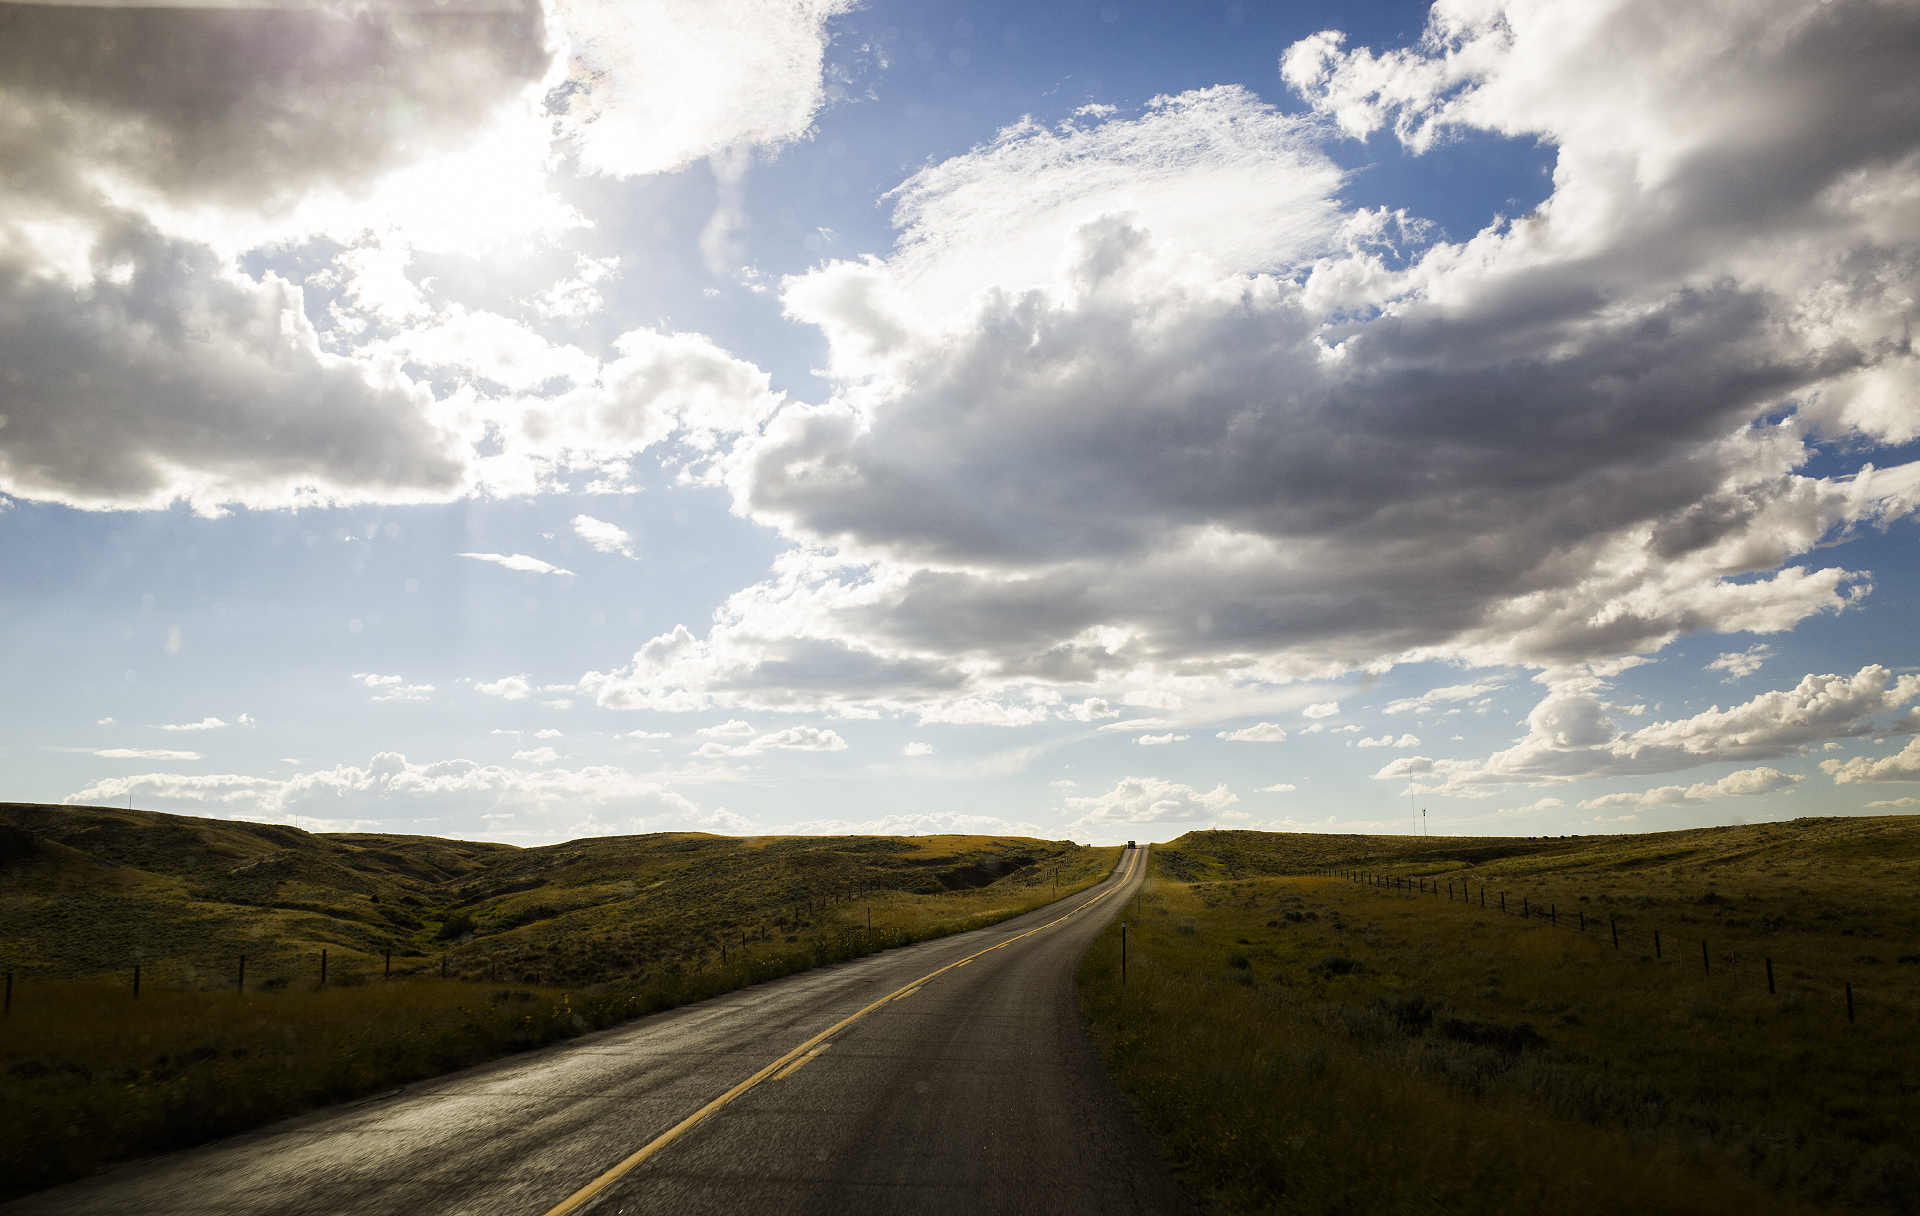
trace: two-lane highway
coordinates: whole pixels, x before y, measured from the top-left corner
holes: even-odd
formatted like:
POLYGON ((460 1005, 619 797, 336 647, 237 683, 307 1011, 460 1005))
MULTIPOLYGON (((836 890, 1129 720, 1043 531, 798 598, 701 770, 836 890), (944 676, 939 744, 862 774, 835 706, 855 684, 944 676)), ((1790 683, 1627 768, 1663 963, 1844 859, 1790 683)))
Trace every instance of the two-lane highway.
POLYGON ((1107 883, 995 927, 806 973, 407 1088, 398 1094, 317 1112, 263 1130, 44 1192, 4 1208, 5 1214, 92 1213, 144 1216, 228 1213, 546 1214, 672 1212, 1186 1212, 1191 1208, 1088 1046, 1076 1012, 1073 975, 1077 959, 1138 886, 1145 853, 1129 851, 1107 883))

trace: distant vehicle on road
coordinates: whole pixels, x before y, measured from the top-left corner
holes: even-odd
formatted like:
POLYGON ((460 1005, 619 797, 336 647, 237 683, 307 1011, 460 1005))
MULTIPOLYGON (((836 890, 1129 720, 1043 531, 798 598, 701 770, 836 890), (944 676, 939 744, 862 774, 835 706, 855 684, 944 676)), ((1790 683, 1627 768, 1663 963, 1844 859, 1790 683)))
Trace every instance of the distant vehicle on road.
POLYGON ((1126 845, 1126 849, 1134 849, 1136 846, 1135 841, 1129 840, 1126 845))

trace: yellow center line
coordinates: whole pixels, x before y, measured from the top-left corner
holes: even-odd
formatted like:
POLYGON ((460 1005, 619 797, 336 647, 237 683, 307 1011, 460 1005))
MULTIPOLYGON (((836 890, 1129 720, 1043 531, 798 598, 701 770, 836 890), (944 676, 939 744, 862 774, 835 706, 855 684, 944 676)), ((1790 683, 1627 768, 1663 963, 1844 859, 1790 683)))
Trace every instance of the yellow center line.
POLYGON ((897 1000, 904 1000, 920 990, 919 986, 915 986, 900 994, 893 999, 897 1000))
MULTIPOLYGON (((543 1216, 568 1216, 696 1125, 766 1079, 794 1071, 815 1048, 886 1003, 901 998, 941 974, 1056 925, 1112 895, 1118 888, 1117 884, 1052 921, 977 952, 915 980, 863 1008, 796 1047, 720 1095, 550 1209, 543 1216)), ((1127 873, 1118 880, 1124 883, 1137 865, 1138 853, 1129 859, 1127 873)))
POLYGON ((819 1056, 832 1046, 832 1043, 826 1043, 808 1053, 788 1066, 780 1072, 774 1075, 773 1080, 782 1080, 790 1076, 806 1064, 819 1056))

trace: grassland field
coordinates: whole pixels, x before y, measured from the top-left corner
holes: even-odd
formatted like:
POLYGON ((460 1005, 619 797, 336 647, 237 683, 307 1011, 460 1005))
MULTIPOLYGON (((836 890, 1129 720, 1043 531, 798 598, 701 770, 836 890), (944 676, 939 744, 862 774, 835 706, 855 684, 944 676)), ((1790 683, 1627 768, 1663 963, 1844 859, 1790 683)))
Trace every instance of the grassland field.
POLYGON ((1110 872, 1119 850, 1013 837, 724 837, 686 833, 579 840, 535 849, 423 837, 306 833, 288 827, 120 810, 0 804, 0 967, 12 975, 11 1009, 0 1031, 0 1200, 138 1155, 184 1147, 323 1104, 382 1090, 812 967, 993 923, 1095 884, 1110 872))
POLYGON ((1087 954, 1080 973, 1081 1005, 1098 1048, 1178 1171, 1211 1210, 1322 1213, 1914 1212, 1920 1205, 1920 1050, 1911 1034, 1920 1005, 1919 817, 1803 821, 1632 836, 1497 840, 1198 832, 1154 849, 1148 888, 1087 954), (1557 909, 1559 925, 1518 914, 1521 899, 1557 909), (1481 886, 1507 895, 1509 915, 1477 903, 1481 886), (1768 995, 1759 960, 1775 959, 1776 993, 1768 995), (1650 951, 1653 929, 1688 950, 1650 951), (1843 984, 1854 985, 1858 1017, 1847 1020, 1843 984), (1125 984, 1118 964, 1123 920, 1129 957, 1125 984), (1707 940, 1712 970, 1689 957, 1707 940), (1601 923, 1626 930, 1619 949, 1601 923))

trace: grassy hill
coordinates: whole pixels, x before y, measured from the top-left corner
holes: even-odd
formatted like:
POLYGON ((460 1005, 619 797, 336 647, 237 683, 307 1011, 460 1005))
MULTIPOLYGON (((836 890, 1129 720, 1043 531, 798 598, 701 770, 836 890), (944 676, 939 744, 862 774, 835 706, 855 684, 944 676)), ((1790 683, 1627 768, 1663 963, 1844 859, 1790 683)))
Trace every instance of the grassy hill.
POLYGON ((1130 926, 1128 979, 1120 983, 1118 924, 1089 952, 1080 975, 1082 1005, 1111 1070, 1210 1210, 1537 1212, 1909 1212, 1920 1189, 1920 1139, 1910 1118, 1920 1067, 1910 1028, 1920 1008, 1920 816, 1801 821, 1628 836, 1496 839, 1326 836, 1227 831, 1192 833, 1154 850, 1148 889, 1130 926))
POLYGON ((536 848, 381 834, 312 834, 281 826, 101 808, 0 804, 0 964, 15 980, 0 1058, 9 1100, 0 1107, 0 1201, 137 1154, 184 1147, 333 1101, 352 1098, 827 963, 990 923, 1092 885, 1110 872, 1119 850, 1010 837, 721 837, 687 832, 578 840, 536 848))
POLYGON ((105 808, 0 803, 0 963, 26 982, 125 973, 141 962, 144 983, 209 988, 231 982, 244 954, 250 985, 275 986, 317 977, 319 951, 327 950, 331 980, 352 979, 393 958, 396 971, 439 970, 444 953, 449 974, 573 986, 630 978, 670 963, 698 964, 742 945, 798 943, 866 923, 910 929, 1032 905, 1042 894, 1084 886, 1110 867, 1113 850, 1013 837, 726 837, 687 832, 586 839, 533 848, 413 836, 362 833, 315 834, 284 826, 105 808))

